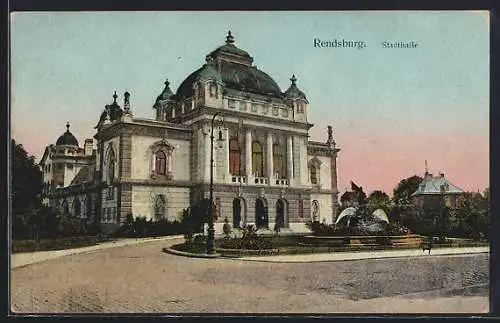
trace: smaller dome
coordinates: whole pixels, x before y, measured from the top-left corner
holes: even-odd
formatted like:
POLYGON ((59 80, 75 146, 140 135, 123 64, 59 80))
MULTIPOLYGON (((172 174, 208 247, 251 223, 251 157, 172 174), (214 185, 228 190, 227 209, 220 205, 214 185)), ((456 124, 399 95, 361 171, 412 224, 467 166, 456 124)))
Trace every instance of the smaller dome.
POLYGON ((168 79, 164 82, 165 86, 165 87, 158 97, 157 96, 156 103, 157 103, 160 101, 168 100, 169 99, 174 95, 169 86, 170 82, 169 83, 168 79))
POLYGON ((116 101, 117 97, 116 91, 115 90, 113 97, 113 103, 109 105, 105 105, 105 109, 104 110, 101 114, 98 124, 93 128, 96 129, 103 123, 106 118, 108 114, 111 122, 120 119, 123 114, 123 111, 116 101))
POLYGON ((296 85, 297 77, 296 79, 295 75, 292 75, 292 78, 290 79, 291 83, 290 87, 285 91, 285 95, 287 98, 294 99, 300 98, 301 99, 307 100, 306 97, 306 96, 296 85))
POLYGON ((69 130, 70 125, 69 122, 66 125, 67 129, 68 130, 64 133, 57 139, 56 144, 57 146, 62 145, 67 145, 78 146, 78 141, 76 138, 69 130))

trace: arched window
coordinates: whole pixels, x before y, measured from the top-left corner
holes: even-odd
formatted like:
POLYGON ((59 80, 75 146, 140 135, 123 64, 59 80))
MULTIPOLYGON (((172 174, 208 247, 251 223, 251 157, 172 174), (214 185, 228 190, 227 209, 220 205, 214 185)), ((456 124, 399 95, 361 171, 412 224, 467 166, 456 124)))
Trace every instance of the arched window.
POLYGON ((277 174, 278 178, 281 179, 286 177, 284 161, 284 151, 283 147, 277 144, 273 144, 273 162, 274 174, 277 174))
POLYGON ((165 218, 165 208, 166 204, 165 197, 161 194, 157 196, 155 202, 155 220, 157 221, 165 218))
POLYGON ((311 184, 318 184, 317 171, 316 167, 314 166, 310 166, 310 178, 311 184))
POLYGON ((231 139, 229 144, 229 148, 230 172, 233 175, 241 175, 241 150, 237 139, 231 139))
POLYGON ((114 183, 113 182, 115 178, 115 166, 116 160, 114 151, 111 147, 108 149, 107 162, 107 178, 108 184, 114 183))
POLYGON ((316 157, 315 157, 310 160, 308 164, 310 181, 312 185, 319 185, 320 183, 320 168, 322 163, 320 159, 316 157))
POLYGON ((75 218, 76 217, 80 217, 81 215, 81 203, 79 198, 77 197, 75 197, 73 204, 73 209, 75 218))
POLYGON ((252 170, 256 177, 262 177, 264 176, 263 155, 262 147, 259 142, 253 142, 252 147, 252 170))
POLYGON ((166 154, 162 151, 161 150, 155 153, 155 167, 156 173, 160 175, 164 175, 166 174, 167 164, 167 158, 166 154))

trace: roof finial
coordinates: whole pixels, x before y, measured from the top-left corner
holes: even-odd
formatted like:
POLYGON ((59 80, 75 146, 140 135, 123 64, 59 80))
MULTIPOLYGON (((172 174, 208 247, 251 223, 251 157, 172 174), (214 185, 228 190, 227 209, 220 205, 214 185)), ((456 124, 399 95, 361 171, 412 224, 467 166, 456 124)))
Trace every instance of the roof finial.
POLYGON ((296 78, 294 74, 293 74, 291 78, 290 79, 292 85, 296 85, 297 78, 296 78))
POLYGON ((125 112, 127 112, 128 113, 130 109, 130 94, 128 91, 124 93, 124 108, 125 112))
POLYGON ((69 131, 70 125, 69 120, 66 125, 67 131, 68 133, 69 131))
POLYGON ((328 125, 327 130, 328 128, 328 136, 327 143, 332 149, 335 145, 335 142, 333 138, 333 129, 331 125, 328 125))
POLYGON ((234 37, 232 36, 231 31, 228 31, 228 34, 226 38, 226 44, 233 44, 234 42, 234 37))
POLYGON ((427 160, 425 160, 425 174, 428 174, 428 167, 427 160))
POLYGON ((168 79, 169 78, 167 78, 164 83, 166 87, 168 87, 170 83, 168 79))
POLYGON ((115 89, 113 97, 114 101, 112 102, 116 104, 116 100, 118 96, 117 97, 116 91, 115 89))

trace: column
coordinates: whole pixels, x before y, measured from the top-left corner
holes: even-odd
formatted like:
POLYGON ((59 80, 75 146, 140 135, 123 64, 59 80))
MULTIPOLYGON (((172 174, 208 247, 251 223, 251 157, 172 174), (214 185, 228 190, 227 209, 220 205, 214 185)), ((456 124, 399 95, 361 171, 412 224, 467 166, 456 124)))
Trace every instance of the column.
POLYGON ((155 171, 155 165, 156 157, 154 151, 153 151, 151 155, 151 173, 152 175, 155 171))
POLYGON ((267 132, 266 156, 266 162, 267 172, 269 184, 270 184, 274 183, 273 162, 273 136, 271 132, 267 132))
POLYGON ((252 151, 251 147, 252 143, 251 132, 252 131, 248 130, 246 132, 245 149, 246 147, 245 154, 245 166, 247 178, 247 182, 249 183, 252 176, 252 151))
POLYGON ((166 157, 168 158, 167 161, 168 164, 167 165, 168 169, 167 167, 168 172, 172 172, 173 171, 172 168, 172 156, 173 152, 170 152, 168 156, 166 157))
POLYGON ((293 176, 293 153, 292 136, 288 136, 287 139, 287 170, 289 183, 291 184, 293 176))

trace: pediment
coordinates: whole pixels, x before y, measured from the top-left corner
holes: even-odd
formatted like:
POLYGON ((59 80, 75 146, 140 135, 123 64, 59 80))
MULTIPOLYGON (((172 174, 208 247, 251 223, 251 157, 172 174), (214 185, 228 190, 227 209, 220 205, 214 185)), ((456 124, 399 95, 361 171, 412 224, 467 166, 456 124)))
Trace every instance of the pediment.
POLYGON ((150 146, 151 148, 151 149, 155 150, 164 149, 168 151, 172 151, 174 148, 175 147, 164 138, 162 140, 158 141, 157 141, 150 146))

